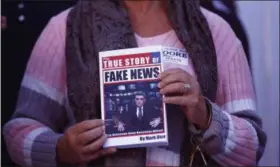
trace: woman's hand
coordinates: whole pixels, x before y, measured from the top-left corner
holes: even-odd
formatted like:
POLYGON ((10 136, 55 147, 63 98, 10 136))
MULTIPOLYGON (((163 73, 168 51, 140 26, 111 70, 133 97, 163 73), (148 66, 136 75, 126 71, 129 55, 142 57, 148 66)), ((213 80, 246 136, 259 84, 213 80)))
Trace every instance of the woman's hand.
POLYGON ((204 130, 207 126, 209 117, 204 97, 201 94, 200 88, 199 84, 195 78, 185 71, 179 68, 172 68, 174 69, 169 69, 165 71, 160 74, 160 83, 157 85, 160 89, 161 94, 165 95, 164 100, 165 103, 173 104, 181 106, 189 122, 193 124, 198 126, 199 128, 204 130))
POLYGON ((104 132, 104 124, 102 120, 88 120, 77 124, 69 128, 65 133, 59 140, 57 146, 57 158, 58 162, 71 165, 80 165, 85 164, 89 162, 102 156, 116 152, 116 149, 114 148, 103 149, 102 147, 105 142, 107 138, 106 134, 104 132))

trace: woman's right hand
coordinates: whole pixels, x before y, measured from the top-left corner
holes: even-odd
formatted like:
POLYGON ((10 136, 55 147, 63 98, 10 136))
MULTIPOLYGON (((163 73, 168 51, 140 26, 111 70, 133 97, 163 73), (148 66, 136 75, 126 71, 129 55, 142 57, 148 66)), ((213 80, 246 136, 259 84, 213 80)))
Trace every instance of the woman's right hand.
POLYGON ((57 147, 57 162, 65 164, 85 164, 102 156, 116 152, 116 148, 103 149, 102 145, 106 142, 107 136, 104 131, 104 124, 102 120, 87 120, 73 126, 68 129, 62 137, 58 140, 57 147))

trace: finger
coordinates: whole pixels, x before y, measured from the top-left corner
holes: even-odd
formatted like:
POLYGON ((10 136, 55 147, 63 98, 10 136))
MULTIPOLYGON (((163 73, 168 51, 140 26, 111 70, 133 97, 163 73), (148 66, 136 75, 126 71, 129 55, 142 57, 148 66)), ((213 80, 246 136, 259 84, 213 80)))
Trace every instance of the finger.
POLYGON ((161 80, 168 76, 168 75, 172 74, 181 73, 179 72, 184 72, 184 70, 180 68, 170 68, 172 69, 168 69, 160 73, 160 77, 159 77, 161 80))
POLYGON ((78 125, 74 126, 74 131, 78 134, 80 134, 86 131, 99 127, 104 125, 104 121, 99 119, 94 119, 96 120, 87 120, 77 124, 78 125))
POLYGON ((161 89, 160 88, 160 93, 164 95, 173 94, 181 94, 186 93, 184 86, 184 83, 180 82, 176 82, 178 83, 173 83, 166 86, 161 89))
POLYGON ((195 97, 191 96, 174 96, 170 97, 164 97, 163 101, 166 103, 171 104, 179 105, 184 106, 190 106, 197 103, 197 99, 195 97))
POLYGON ((107 139, 107 135, 104 135, 102 136, 96 140, 92 142, 92 143, 82 148, 82 152, 85 153, 92 153, 101 148, 107 139))
POLYGON ((80 144, 84 145, 89 143, 100 137, 104 132, 104 127, 98 127, 96 128, 95 128, 91 130, 85 132, 78 135, 77 139, 78 138, 79 145, 80 144))
POLYGON ((110 148, 103 149, 102 152, 102 156, 115 153, 117 150, 118 149, 114 147, 110 147, 110 148))
POLYGON ((174 96, 172 97, 166 97, 162 100, 166 103, 169 104, 181 105, 182 106, 186 105, 185 102, 185 98, 182 96, 174 96))
POLYGON ((169 84, 179 82, 181 82, 185 83, 189 81, 189 76, 187 74, 180 72, 182 73, 178 73, 169 75, 160 81, 158 85, 159 88, 162 88, 169 84))

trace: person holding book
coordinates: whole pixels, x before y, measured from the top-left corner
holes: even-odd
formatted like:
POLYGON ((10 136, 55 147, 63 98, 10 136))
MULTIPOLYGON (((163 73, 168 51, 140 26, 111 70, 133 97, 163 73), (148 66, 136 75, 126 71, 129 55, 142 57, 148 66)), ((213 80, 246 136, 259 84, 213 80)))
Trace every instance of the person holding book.
POLYGON ((3 131, 9 152, 13 160, 21 166, 59 166, 63 164, 69 165, 110 166, 200 166, 204 165, 215 166, 256 166, 264 151, 266 143, 266 135, 262 128, 262 122, 256 111, 255 95, 252 83, 251 76, 241 43, 227 23, 217 15, 201 7, 197 1, 185 0, 149 1, 103 0, 101 1, 79 1, 74 7, 64 11, 51 19, 36 43, 27 66, 23 79, 16 109, 13 118, 4 126, 3 131), (103 130, 104 123, 100 119, 100 109, 98 52, 102 51, 145 46, 158 45, 170 46, 186 50, 189 55, 187 70, 179 69, 175 66, 161 73, 159 87, 162 94, 167 95, 164 99, 167 105, 168 134, 169 146, 125 149, 107 148, 102 147, 107 137, 103 130))

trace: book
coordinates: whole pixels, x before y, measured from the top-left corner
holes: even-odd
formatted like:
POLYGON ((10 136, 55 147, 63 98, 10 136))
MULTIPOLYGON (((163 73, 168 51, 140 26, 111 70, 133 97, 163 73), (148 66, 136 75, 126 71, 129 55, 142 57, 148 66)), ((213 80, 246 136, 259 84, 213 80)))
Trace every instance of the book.
POLYGON ((174 67, 185 68, 187 61, 183 61, 187 56, 186 51, 174 48, 161 46, 147 46, 149 47, 144 47, 105 51, 99 53, 100 88, 101 102, 101 114, 102 118, 105 122, 105 131, 108 136, 107 140, 103 147, 110 147, 125 148, 165 146, 168 145, 168 128, 166 106, 162 101, 163 95, 160 94, 157 84, 159 83, 159 74, 164 70, 174 67))

